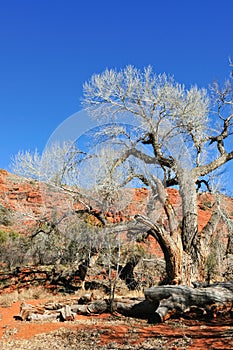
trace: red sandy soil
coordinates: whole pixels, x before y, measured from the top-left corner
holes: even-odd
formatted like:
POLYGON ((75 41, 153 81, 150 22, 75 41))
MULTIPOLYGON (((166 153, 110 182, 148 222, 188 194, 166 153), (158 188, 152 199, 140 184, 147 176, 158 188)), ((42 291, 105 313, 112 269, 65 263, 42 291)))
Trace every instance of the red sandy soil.
MULTIPOLYGON (((48 333, 63 328, 78 332, 84 329, 87 334, 93 330, 100 330, 100 337, 97 348, 102 345, 115 342, 119 344, 119 348, 126 343, 133 345, 135 349, 144 341, 162 340, 164 349, 199 349, 203 350, 208 349, 233 349, 233 320, 221 320, 220 322, 216 320, 208 323, 188 320, 170 320, 158 325, 149 325, 143 320, 130 319, 119 316, 112 316, 108 314, 104 314, 96 316, 85 316, 77 315, 74 321, 66 322, 33 323, 15 320, 14 318, 19 312, 20 302, 16 302, 10 307, 0 307, 0 340, 16 339, 32 339, 35 335, 48 333)), ((37 305, 46 302, 46 300, 30 300, 26 302, 33 305, 37 305)))

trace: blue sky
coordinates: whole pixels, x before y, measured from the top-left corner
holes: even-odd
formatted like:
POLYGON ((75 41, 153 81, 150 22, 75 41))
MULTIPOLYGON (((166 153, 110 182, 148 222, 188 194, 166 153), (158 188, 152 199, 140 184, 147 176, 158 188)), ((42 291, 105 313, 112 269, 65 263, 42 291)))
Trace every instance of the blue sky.
POLYGON ((100 72, 107 67, 121 68, 128 64, 142 67, 151 64, 157 73, 165 72, 174 75, 176 80, 187 85, 196 83, 205 87, 215 79, 222 81, 229 75, 228 56, 233 56, 233 26, 232 22, 233 0, 197 0, 193 1, 181 0, 112 0, 88 0, 84 1, 74 0, 10 0, 0 2, 0 113, 1 127, 0 148, 1 152, 0 168, 8 168, 11 156, 21 150, 38 148, 41 152, 51 134, 62 121, 80 109, 80 98, 82 94, 82 85, 94 73, 100 72))

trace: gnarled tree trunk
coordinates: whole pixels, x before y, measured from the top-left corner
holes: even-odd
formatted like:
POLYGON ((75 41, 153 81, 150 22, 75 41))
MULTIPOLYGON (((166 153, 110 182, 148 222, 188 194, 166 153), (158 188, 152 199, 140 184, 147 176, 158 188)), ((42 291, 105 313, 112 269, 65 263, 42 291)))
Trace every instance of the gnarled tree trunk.
POLYGON ((183 219, 181 224, 165 190, 162 183, 159 179, 153 179, 156 183, 156 189, 158 197, 163 207, 169 223, 169 229, 163 226, 153 222, 147 217, 140 215, 135 216, 136 220, 144 224, 149 227, 148 234, 154 237, 159 244, 164 254, 164 258, 166 263, 166 270, 167 276, 162 284, 182 284, 190 286, 192 282, 197 281, 205 282, 205 270, 206 264, 210 251, 210 241, 212 237, 220 218, 217 212, 213 212, 212 216, 206 226, 198 233, 197 198, 195 180, 191 176, 186 182, 184 177, 180 186, 182 199, 183 219))

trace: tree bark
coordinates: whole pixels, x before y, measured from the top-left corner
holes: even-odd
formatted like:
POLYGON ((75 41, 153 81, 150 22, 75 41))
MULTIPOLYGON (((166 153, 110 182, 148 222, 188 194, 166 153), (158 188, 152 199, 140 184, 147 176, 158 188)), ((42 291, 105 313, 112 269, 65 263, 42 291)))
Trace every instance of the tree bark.
POLYGON ((144 224, 151 229, 147 231, 149 236, 150 235, 155 238, 159 244, 163 252, 166 264, 166 273, 167 275, 164 284, 180 284, 182 281, 183 272, 182 269, 183 266, 182 261, 182 245, 177 243, 177 237, 174 237, 164 230, 162 226, 155 224, 148 218, 141 215, 136 215, 135 218, 138 221, 144 224))
POLYGON ((209 320, 214 318, 223 316, 224 318, 228 316, 232 319, 233 307, 233 282, 226 282, 222 283, 218 283, 204 287, 194 288, 186 286, 175 286, 171 285, 148 288, 144 292, 145 296, 145 300, 127 300, 115 301, 114 310, 123 315, 129 317, 134 317, 144 319, 148 319, 148 323, 159 323, 163 322, 171 317, 184 317, 209 320))
POLYGON ((65 305, 60 311, 60 320, 63 321, 73 321, 74 319, 75 314, 74 313, 71 309, 72 308, 68 305, 65 305))
POLYGON ((187 253, 191 253, 193 241, 198 233, 198 227, 197 204, 196 181, 193 177, 191 172, 183 170, 179 172, 178 181, 180 188, 180 192, 182 203, 182 217, 183 215, 182 224, 182 238, 183 248, 187 253))
POLYGON ((163 252, 166 264, 167 277, 161 282, 164 284, 184 284, 190 286, 193 281, 204 281, 206 277, 205 272, 206 262, 210 252, 210 242, 219 221, 219 216, 217 212, 213 212, 212 216, 208 223, 201 232, 198 232, 197 194, 196 191, 196 180, 192 172, 187 170, 181 169, 179 172, 178 180, 180 188, 180 192, 182 201, 182 211, 183 219, 180 225, 178 218, 161 181, 157 178, 153 177, 153 184, 151 184, 152 189, 157 195, 168 220, 168 227, 163 226, 162 224, 154 223, 150 219, 140 215, 135 216, 136 220, 140 221, 151 229, 147 232, 155 238, 159 244, 163 252))
POLYGON ((226 282, 212 285, 212 286, 197 288, 193 288, 186 286, 169 286, 153 287, 145 290, 144 293, 147 301, 155 303, 159 303, 158 307, 155 312, 154 318, 152 317, 149 322, 156 322, 154 323, 162 322, 167 319, 173 314, 177 312, 188 313, 192 307, 201 310, 203 315, 205 312, 208 317, 216 317, 217 314, 225 309, 225 312, 233 312, 233 282, 226 282))
POLYGON ((123 301, 118 301, 114 303, 114 307, 113 310, 127 317, 131 317, 135 318, 146 319, 148 320, 154 317, 156 310, 158 307, 158 302, 151 302, 147 300, 121 300, 123 301))

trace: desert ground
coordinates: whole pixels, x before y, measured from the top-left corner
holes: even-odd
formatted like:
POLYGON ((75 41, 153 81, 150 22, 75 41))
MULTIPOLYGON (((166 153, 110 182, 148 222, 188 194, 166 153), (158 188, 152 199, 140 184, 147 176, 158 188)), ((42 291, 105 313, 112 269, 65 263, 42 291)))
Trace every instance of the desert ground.
POLYGON ((19 313, 22 300, 29 304, 34 306, 43 305, 48 302, 54 302, 60 300, 70 302, 73 298, 77 299, 77 296, 63 296, 35 295, 35 290, 33 295, 28 295, 36 298, 28 300, 26 295, 16 295, 16 294, 1 296, 0 319, 0 348, 3 350, 23 350, 29 349, 33 350, 48 349, 52 348, 61 350, 74 349, 80 350, 103 349, 134 349, 138 350, 155 349, 229 349, 233 349, 233 324, 232 319, 218 319, 207 322, 183 319, 171 319, 162 324, 152 325, 148 324, 146 320, 130 318, 116 314, 104 313, 100 315, 92 315, 88 316, 80 315, 76 315, 73 321, 67 321, 63 322, 55 321, 32 321, 30 322, 14 319, 19 313))

